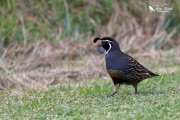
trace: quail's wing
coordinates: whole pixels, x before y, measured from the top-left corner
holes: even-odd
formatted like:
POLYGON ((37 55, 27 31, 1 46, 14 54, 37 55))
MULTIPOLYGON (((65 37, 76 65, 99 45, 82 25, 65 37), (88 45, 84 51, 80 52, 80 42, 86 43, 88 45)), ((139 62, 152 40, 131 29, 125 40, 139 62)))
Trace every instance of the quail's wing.
POLYGON ((128 63, 127 67, 127 71, 126 71, 128 78, 136 80, 139 80, 137 81, 152 77, 153 76, 152 72, 147 69, 139 63, 134 59, 128 55, 126 55, 128 63))

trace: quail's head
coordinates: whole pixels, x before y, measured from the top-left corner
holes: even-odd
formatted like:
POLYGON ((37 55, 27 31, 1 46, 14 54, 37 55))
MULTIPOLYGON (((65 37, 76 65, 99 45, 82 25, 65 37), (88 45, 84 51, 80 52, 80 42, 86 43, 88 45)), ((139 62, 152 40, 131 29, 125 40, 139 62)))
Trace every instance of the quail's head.
POLYGON ((106 50, 106 54, 107 54, 112 51, 112 52, 115 51, 119 51, 120 50, 119 45, 117 41, 111 37, 105 37, 101 38, 96 38, 93 40, 95 44, 98 40, 101 40, 101 46, 106 50))

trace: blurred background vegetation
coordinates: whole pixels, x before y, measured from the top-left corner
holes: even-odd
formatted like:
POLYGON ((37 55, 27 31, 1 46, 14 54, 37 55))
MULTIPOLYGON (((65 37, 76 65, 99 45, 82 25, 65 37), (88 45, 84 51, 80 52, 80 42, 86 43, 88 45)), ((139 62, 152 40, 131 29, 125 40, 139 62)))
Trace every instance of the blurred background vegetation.
MULTIPOLYGON (((103 62, 104 58, 100 54, 99 58, 96 49, 97 46, 92 43, 92 39, 95 37, 111 36, 118 40, 123 51, 130 53, 139 53, 157 51, 159 51, 154 53, 153 59, 157 59, 167 55, 166 53, 159 55, 161 50, 175 50, 167 53, 176 53, 180 44, 180 6, 180 0, 145 0, 147 1, 139 0, 128 0, 130 1, 122 0, 0 0, 0 49, 1 57, 0 61, 1 89, 6 87, 13 88, 15 85, 26 86, 27 82, 39 78, 40 80, 48 78, 51 76, 51 83, 47 83, 48 85, 54 83, 57 79, 52 78, 52 76, 61 79, 56 74, 66 75, 65 79, 73 79, 83 74, 82 78, 92 75, 104 75, 105 73, 101 71, 104 65, 103 62), (162 5, 166 4, 174 9, 167 13, 150 12, 148 6, 162 5), (42 76, 38 76, 40 73, 36 76, 31 76, 38 72, 39 68, 43 69, 48 68, 54 69, 57 65, 59 68, 56 73, 50 75, 42 78, 42 76), (94 59, 99 59, 99 62, 92 62, 94 59), (25 74, 24 76, 18 74, 20 73, 25 74), (88 60, 90 60, 89 64, 86 64, 88 60), (78 72, 83 70, 86 72, 78 72), (102 68, 96 68, 100 66, 102 68), (95 72, 89 72, 93 70, 95 72), (7 81, 11 81, 8 84, 7 81)), ((178 60, 171 56, 169 61, 178 60)), ((173 65, 180 65, 176 61, 173 65)), ((177 57, 180 54, 176 54, 177 57)))

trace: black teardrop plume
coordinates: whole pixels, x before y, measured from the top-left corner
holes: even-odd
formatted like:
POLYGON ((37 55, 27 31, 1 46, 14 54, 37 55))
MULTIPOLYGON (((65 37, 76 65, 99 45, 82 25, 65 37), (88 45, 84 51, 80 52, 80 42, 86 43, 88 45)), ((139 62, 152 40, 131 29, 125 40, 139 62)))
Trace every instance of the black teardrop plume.
POLYGON ((93 42, 96 43, 99 39, 100 41, 100 38, 96 38, 98 37, 94 38, 93 42))

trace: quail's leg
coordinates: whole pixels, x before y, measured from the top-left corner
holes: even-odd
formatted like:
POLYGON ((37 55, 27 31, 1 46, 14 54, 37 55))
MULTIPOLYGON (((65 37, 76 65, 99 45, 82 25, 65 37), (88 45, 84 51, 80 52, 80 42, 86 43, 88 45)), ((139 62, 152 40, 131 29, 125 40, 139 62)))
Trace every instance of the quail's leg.
POLYGON ((135 94, 137 94, 137 84, 134 84, 133 86, 135 90, 135 94))
POLYGON ((120 84, 118 83, 114 85, 115 87, 114 92, 111 94, 107 96, 109 97, 115 95, 119 90, 120 84))

